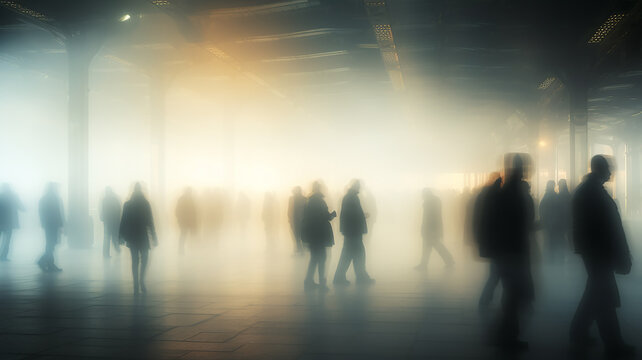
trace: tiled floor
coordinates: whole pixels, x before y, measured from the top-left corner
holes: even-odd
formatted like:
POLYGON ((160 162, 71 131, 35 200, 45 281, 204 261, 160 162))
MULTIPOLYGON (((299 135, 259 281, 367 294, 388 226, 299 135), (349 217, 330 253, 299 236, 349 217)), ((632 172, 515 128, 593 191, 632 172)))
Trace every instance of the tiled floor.
MULTIPOLYGON (((377 279, 376 285, 368 288, 334 288, 326 294, 302 292, 302 279, 307 259, 275 254, 252 255, 197 252, 178 258, 168 251, 155 253, 151 265, 147 296, 132 296, 128 256, 115 257, 105 262, 96 251, 77 251, 61 249, 58 261, 65 271, 58 274, 42 274, 30 260, 0 264, 0 359, 130 358, 135 359, 420 359, 495 359, 500 355, 485 343, 488 321, 477 313, 476 302, 486 266, 461 256, 454 272, 442 270, 440 259, 435 258, 427 275, 417 274, 410 266, 390 266, 374 256, 369 259, 371 272, 377 279)), ((521 357, 527 359, 556 359, 565 357, 567 327, 583 286, 583 276, 572 265, 566 269, 554 268, 537 270, 538 296, 525 336, 531 343, 531 350, 521 357)), ((641 342, 642 318, 640 272, 620 280, 624 302, 621 314, 623 331, 631 342, 641 342)))

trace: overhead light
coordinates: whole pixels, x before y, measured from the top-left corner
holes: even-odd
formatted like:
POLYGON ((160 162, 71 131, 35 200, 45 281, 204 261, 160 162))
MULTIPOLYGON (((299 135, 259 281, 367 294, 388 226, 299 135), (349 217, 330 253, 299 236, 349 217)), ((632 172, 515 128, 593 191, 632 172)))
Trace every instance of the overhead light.
POLYGON ((152 0, 152 4, 153 4, 157 6, 166 6, 170 5, 170 1, 166 0, 152 0))
POLYGON ((120 17, 119 21, 121 22, 125 22, 130 20, 131 19, 131 15, 129 14, 124 14, 124 15, 120 17))
POLYGON ((627 14, 619 13, 621 14, 614 14, 609 17, 596 31, 588 41, 589 44, 595 44, 599 43, 604 40, 604 39, 619 23, 627 14))
POLYGON ((539 139, 538 146, 541 147, 545 147, 547 146, 547 142, 545 140, 541 139, 540 141, 539 139))
POLYGON ((548 77, 538 86, 538 90, 545 90, 549 88, 556 79, 555 77, 548 77))

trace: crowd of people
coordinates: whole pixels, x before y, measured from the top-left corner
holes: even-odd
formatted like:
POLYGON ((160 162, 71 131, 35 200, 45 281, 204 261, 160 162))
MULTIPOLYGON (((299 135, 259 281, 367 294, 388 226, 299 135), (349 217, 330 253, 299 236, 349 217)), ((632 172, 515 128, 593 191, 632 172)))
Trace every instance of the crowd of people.
MULTIPOLYGON (((609 164, 603 156, 597 155, 591 159, 591 171, 571 195, 565 180, 559 180, 557 193, 554 180, 546 183, 546 191, 539 204, 539 221, 529 183, 525 179, 525 155, 513 154, 506 157, 503 179, 499 173, 492 174, 487 184, 471 197, 466 217, 480 257, 489 260, 489 276, 479 298, 479 309, 484 312, 490 305, 496 288, 502 284, 502 303, 492 342, 505 349, 520 351, 528 349, 528 343, 520 338, 523 314, 532 306, 535 296, 531 266, 531 245, 536 231, 543 231, 549 260, 556 264, 564 261, 564 245, 571 242, 582 259, 588 276, 585 291, 570 327, 570 338, 573 351, 582 356, 595 341, 589 336, 589 329, 593 323, 597 324, 608 354, 613 357, 631 356, 635 349, 624 342, 619 326, 616 310, 621 304, 614 273, 627 274, 631 268, 631 256, 617 206, 603 186, 611 177, 609 164)), ((372 285, 375 281, 367 271, 364 237, 368 232, 369 215, 362 206, 360 197, 361 181, 353 180, 342 199, 340 213, 330 211, 320 182, 313 182, 310 196, 304 196, 301 187, 294 187, 288 203, 287 215, 296 255, 309 251, 309 263, 303 283, 306 291, 329 291, 326 276, 326 251, 335 244, 332 221, 339 216, 339 230, 344 238, 341 254, 332 282, 334 286, 348 286, 347 271, 353 265, 357 285, 372 285)), ((106 188, 100 207, 100 218, 104 226, 103 256, 109 257, 112 248, 118 253, 124 243, 131 251, 134 293, 146 293, 145 276, 150 249, 158 243, 151 206, 143 193, 140 183, 136 184, 130 198, 123 205, 111 188, 106 188)), ((454 259, 443 243, 444 231, 441 200, 431 189, 424 189, 421 233, 423 245, 420 262, 414 269, 424 272, 433 249, 439 254, 447 268, 454 267, 454 259)), ((39 203, 40 222, 45 234, 45 251, 37 263, 44 272, 61 272, 53 259, 65 223, 63 204, 57 185, 52 183, 48 185, 39 203)), ((199 219, 197 199, 192 189, 188 187, 176 202, 175 215, 180 229, 179 252, 184 252, 186 242, 198 233, 199 223, 211 236, 219 237, 221 208, 210 208, 209 219, 199 219)), ((0 260, 7 261, 13 230, 19 227, 18 214, 24 207, 19 198, 8 185, 4 185, 0 194, 0 260)), ((277 210, 275 193, 265 193, 262 216, 267 242, 274 242, 277 210)), ((242 193, 237 201, 241 214, 239 224, 243 230, 248 220, 249 198, 242 193)), ((222 193, 207 194, 219 204, 224 202, 222 193)))

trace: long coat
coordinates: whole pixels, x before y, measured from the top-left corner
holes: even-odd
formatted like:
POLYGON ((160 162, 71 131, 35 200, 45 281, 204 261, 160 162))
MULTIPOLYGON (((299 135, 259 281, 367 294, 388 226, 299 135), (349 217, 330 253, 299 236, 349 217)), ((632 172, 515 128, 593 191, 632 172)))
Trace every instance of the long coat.
POLYGON ((128 247, 138 249, 150 249, 149 231, 155 239, 155 229, 150 204, 142 194, 134 194, 129 201, 124 204, 119 234, 121 238, 125 240, 128 247))
POLYGON ((321 193, 315 193, 309 197, 304 213, 303 224, 302 241, 308 243, 311 247, 318 246, 330 247, 330 246, 334 245, 334 240, 333 231, 330 222, 332 216, 328 210, 328 207, 321 193))
POLYGON ((342 201, 342 205, 340 217, 340 230, 343 235, 347 237, 357 237, 367 233, 367 225, 365 215, 363 210, 357 193, 353 191, 349 191, 344 197, 342 201))
POLYGON ((106 227, 114 228, 118 228, 121 218, 121 203, 117 196, 112 194, 109 194, 104 197, 101 204, 100 214, 100 218, 103 222, 106 227))

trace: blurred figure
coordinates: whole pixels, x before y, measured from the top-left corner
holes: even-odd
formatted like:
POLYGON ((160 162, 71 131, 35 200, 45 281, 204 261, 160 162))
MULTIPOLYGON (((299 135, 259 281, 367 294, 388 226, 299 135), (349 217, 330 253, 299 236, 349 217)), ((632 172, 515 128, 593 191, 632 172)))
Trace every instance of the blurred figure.
POLYGON ((425 188, 423 191, 423 212, 421 233, 423 241, 423 249, 420 264, 414 268, 419 271, 426 271, 429 258, 433 249, 437 251, 448 268, 454 267, 454 261, 452 256, 443 244, 443 226, 441 200, 434 194, 431 189, 425 188))
POLYGON ((292 195, 289 199, 288 210, 288 218, 294 242, 295 242, 294 250, 295 254, 303 254, 303 249, 301 235, 303 221, 303 217, 307 200, 302 194, 302 190, 300 186, 295 186, 292 191, 292 195))
POLYGON ((198 211, 192 188, 188 186, 180 197, 177 202, 175 213, 180 230, 179 241, 179 253, 184 254, 185 241, 188 236, 193 239, 196 237, 198 225, 198 211))
POLYGON ((45 252, 38 262, 39 267, 46 272, 59 272, 63 270, 54 264, 54 256, 55 248, 59 241, 60 236, 64 223, 64 214, 62 201, 58 193, 57 183, 49 183, 43 196, 39 202, 39 213, 41 225, 44 230, 46 242, 45 252))
POLYGON ((578 187, 572 199, 573 222, 573 236, 576 252, 582 257, 588 276, 585 290, 570 327, 570 337, 573 348, 582 359, 587 349, 593 342, 589 336, 589 328, 596 322, 605 347, 605 355, 610 359, 633 356, 635 352, 634 347, 624 343, 620 330, 616 310, 620 305, 619 293, 614 273, 626 274, 630 272, 632 261, 624 230, 616 204, 602 185, 609 180, 611 175, 609 164, 603 156, 597 155, 591 159, 591 172, 578 187))
POLYGON ((226 213, 227 200, 225 191, 221 188, 215 188, 215 189, 207 191, 203 197, 204 203, 204 214, 203 221, 205 236, 216 245, 219 242, 226 213))
POLYGON ((2 241, 0 249, 0 261, 9 261, 8 256, 10 248, 13 231, 19 228, 19 217, 18 212, 26 210, 17 194, 11 189, 10 184, 3 184, 2 192, 0 195, 0 237, 2 241))
POLYGON ((276 195, 272 192, 266 192, 264 196, 262 214, 262 220, 264 224, 264 227, 267 245, 269 250, 273 250, 276 244, 277 231, 278 225, 278 213, 276 195))
POLYGON ((315 181, 312 186, 312 193, 308 199, 304 212, 303 222, 302 241, 308 245, 310 252, 310 260, 303 288, 307 291, 319 288, 324 291, 328 290, 326 283, 325 273, 326 247, 330 247, 334 245, 334 237, 330 221, 336 217, 336 211, 330 213, 321 190, 321 184, 315 181), (314 273, 318 269, 319 284, 314 282, 314 273))
POLYGON ((548 252, 549 260, 554 264, 560 264, 563 260, 563 245, 561 217, 562 215, 558 195, 555 191, 555 182, 551 180, 547 182, 545 193, 539 205, 539 213, 540 223, 543 230, 546 245, 548 252))
POLYGON ((362 201, 362 206, 366 215, 367 220, 368 224, 368 232, 365 234, 363 236, 364 243, 368 243, 373 234, 374 227, 377 222, 378 217, 378 213, 377 202, 375 197, 373 193, 365 185, 363 181, 361 181, 360 191, 359 194, 362 201))
POLYGON ((502 180, 498 172, 490 175, 489 183, 481 190, 474 203, 474 207, 472 215, 472 230, 473 236, 478 246, 479 257, 489 259, 489 275, 481 294, 478 305, 480 311, 485 312, 489 307, 494 295, 495 290, 500 281, 498 267, 494 257, 498 234, 497 230, 498 226, 498 201, 501 188, 502 180))
POLYGON ((247 233, 247 229, 250 216, 251 205, 249 197, 243 192, 240 192, 237 199, 236 204, 236 213, 239 229, 240 238, 245 240, 247 233))
POLYGON ((572 221, 571 216, 571 205, 572 199, 565 179, 560 179, 558 182, 558 194, 559 220, 561 231, 561 236, 562 248, 561 248, 563 259, 568 251, 570 242, 571 224, 572 221))
POLYGON ((524 161, 520 155, 515 155, 512 159, 512 168, 506 169, 507 177, 505 184, 500 190, 498 198, 498 208, 499 212, 498 227, 499 231, 496 248, 492 250, 503 288, 503 297, 498 332, 497 344, 507 350, 524 350, 528 349, 528 343, 519 339, 520 327, 520 315, 531 307, 534 296, 534 290, 530 262, 530 237, 534 224, 534 204, 530 192, 530 186, 524 179, 524 161))
POLYGON ((120 244, 119 231, 121 215, 121 202, 110 187, 106 187, 104 196, 102 200, 100 211, 100 218, 103 223, 104 227, 103 256, 106 258, 110 258, 110 251, 111 243, 113 243, 114 248, 119 255, 120 253, 120 244))
POLYGON ((358 196, 360 189, 360 182, 356 179, 343 197, 340 218, 340 230, 344 237, 344 242, 340 258, 334 278, 333 283, 337 285, 348 285, 349 281, 346 278, 347 270, 352 262, 357 283, 366 284, 374 283, 374 279, 370 277, 366 270, 366 257, 365 248, 363 242, 363 235, 368 232, 366 218, 358 196))
POLYGON ((146 269, 148 261, 150 247, 150 241, 149 236, 151 232, 153 246, 157 246, 158 242, 156 233, 150 204, 143 194, 140 183, 136 183, 130 199, 124 204, 120 228, 120 238, 124 239, 131 252, 132 260, 132 269, 134 290, 134 294, 138 294, 139 290, 144 293, 146 292, 145 279, 146 269))

